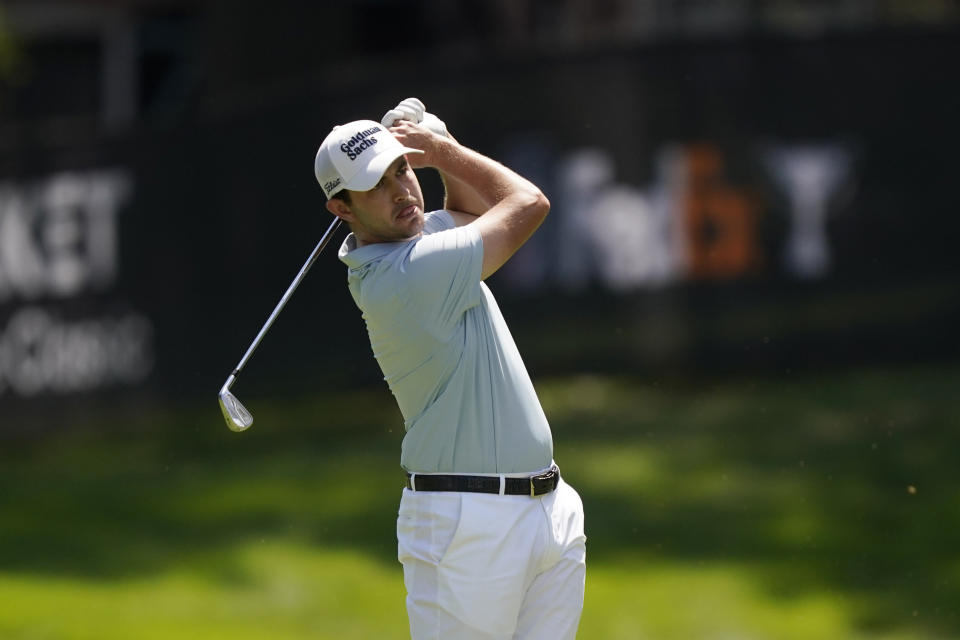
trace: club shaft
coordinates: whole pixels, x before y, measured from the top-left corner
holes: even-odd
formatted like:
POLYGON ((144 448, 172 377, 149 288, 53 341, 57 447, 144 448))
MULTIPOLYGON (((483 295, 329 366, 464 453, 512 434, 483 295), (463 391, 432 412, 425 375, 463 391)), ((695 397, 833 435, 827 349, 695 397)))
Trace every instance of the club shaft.
POLYGON ((224 388, 228 388, 252 355, 271 326, 324 248, 341 223, 341 218, 335 218, 322 237, 295 278, 286 291, 275 308, 266 321, 240 361, 229 377, 224 388))

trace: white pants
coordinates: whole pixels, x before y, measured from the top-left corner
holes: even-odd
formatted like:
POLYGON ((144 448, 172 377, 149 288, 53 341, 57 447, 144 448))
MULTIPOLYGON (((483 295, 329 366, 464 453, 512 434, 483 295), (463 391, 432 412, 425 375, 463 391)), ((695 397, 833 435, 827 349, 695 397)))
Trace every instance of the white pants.
POLYGON ((398 518, 398 558, 403 565, 412 640, 574 640, 582 611, 585 581, 585 542, 582 501, 576 491, 561 480, 555 492, 537 497, 472 493, 403 491, 398 518))

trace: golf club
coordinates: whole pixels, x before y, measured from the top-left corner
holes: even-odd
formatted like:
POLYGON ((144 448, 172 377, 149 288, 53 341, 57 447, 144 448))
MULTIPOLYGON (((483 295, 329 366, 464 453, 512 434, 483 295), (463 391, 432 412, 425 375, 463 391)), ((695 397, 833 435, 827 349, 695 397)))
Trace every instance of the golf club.
POLYGON ((219 402, 226 424, 232 431, 241 432, 249 428, 253 422, 253 416, 231 392, 230 388, 245 365, 278 315, 339 226, 341 222, 341 218, 335 218, 326 231, 285 293, 255 338, 238 364, 229 376, 219 392, 219 402))

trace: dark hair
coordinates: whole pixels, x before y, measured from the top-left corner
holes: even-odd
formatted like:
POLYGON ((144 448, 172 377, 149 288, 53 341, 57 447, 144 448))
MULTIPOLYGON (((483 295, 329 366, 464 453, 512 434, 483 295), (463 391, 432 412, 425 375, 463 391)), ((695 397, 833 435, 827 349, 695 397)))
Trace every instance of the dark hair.
POLYGON ((330 199, 338 199, 344 202, 349 205, 351 204, 351 199, 349 191, 345 189, 341 190, 331 196, 330 195, 330 199))

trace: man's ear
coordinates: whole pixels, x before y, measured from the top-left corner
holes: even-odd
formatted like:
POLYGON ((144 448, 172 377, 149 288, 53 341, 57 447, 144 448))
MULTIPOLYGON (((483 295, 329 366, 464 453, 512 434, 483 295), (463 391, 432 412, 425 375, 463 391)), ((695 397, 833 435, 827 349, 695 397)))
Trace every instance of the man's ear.
POLYGON ((326 203, 326 207, 329 212, 347 222, 353 222, 353 214, 348 204, 339 198, 331 198, 326 203))

